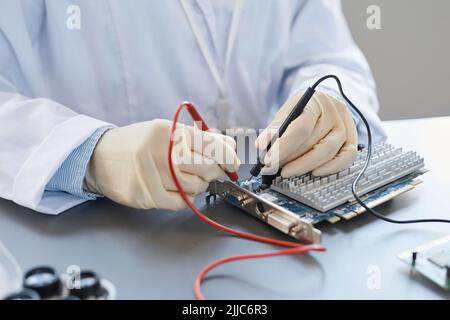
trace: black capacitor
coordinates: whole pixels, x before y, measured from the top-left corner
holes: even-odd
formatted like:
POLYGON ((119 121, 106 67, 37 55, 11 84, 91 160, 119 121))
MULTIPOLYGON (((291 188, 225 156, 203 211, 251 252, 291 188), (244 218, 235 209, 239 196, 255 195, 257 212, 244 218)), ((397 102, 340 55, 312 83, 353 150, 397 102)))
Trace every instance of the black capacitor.
POLYGON ((417 257, 417 253, 418 252, 414 251, 412 253, 412 264, 415 265, 417 257))
POLYGON ((275 178, 281 175, 281 167, 277 172, 276 174, 268 175, 261 175, 261 184, 263 189, 270 187, 270 186, 275 178))
POLYGON ((78 297, 81 299, 85 299, 91 297, 97 297, 101 289, 100 282, 98 275, 92 271, 86 270, 80 272, 80 284, 79 288, 70 289, 70 295, 78 297))
POLYGON ((273 175, 261 175, 261 186, 263 189, 269 187, 272 183, 272 181, 279 175, 275 174, 273 175))
POLYGON ((16 293, 10 295, 5 298, 4 300, 40 300, 40 296, 36 291, 29 289, 25 288, 20 291, 16 293))
POLYGON ((110 292, 105 288, 101 286, 98 292, 97 293, 97 299, 100 299, 107 300, 109 297, 110 292))
POLYGON ((24 288, 32 289, 38 293, 40 297, 44 299, 50 297, 60 295, 62 287, 60 278, 54 269, 50 267, 46 266, 42 266, 31 269, 27 272, 24 277, 24 288))

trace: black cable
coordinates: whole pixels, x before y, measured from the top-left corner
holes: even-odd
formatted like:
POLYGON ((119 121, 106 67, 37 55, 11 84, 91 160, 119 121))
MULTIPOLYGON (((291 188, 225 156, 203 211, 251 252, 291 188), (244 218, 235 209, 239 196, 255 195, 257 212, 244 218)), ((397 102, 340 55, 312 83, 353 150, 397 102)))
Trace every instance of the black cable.
POLYGON ((368 122, 362 113, 351 101, 346 95, 343 90, 341 82, 339 78, 335 75, 330 74, 323 77, 316 81, 316 83, 311 87, 314 89, 322 82, 327 79, 331 78, 335 80, 338 86, 340 92, 342 96, 361 119, 366 127, 367 133, 367 154, 363 168, 360 171, 355 179, 352 184, 352 193, 357 202, 368 212, 379 219, 392 223, 399 224, 422 223, 429 223, 433 222, 442 223, 450 223, 450 220, 440 219, 425 219, 403 220, 396 220, 388 218, 373 209, 368 207, 361 199, 358 195, 356 189, 357 189, 357 185, 369 165, 371 157, 372 151, 372 136, 370 127, 368 122))

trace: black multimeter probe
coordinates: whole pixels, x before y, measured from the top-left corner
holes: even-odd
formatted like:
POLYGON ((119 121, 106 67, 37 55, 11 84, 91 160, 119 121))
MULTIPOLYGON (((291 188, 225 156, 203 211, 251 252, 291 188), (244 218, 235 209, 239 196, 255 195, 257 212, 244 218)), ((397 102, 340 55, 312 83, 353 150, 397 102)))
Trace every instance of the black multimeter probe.
POLYGON ((257 163, 251 168, 250 172, 251 176, 250 176, 249 180, 259 175, 261 170, 264 165, 260 159, 264 157, 271 148, 271 147, 276 140, 283 135, 290 123, 300 116, 303 112, 307 104, 310 100, 315 92, 315 90, 313 87, 309 87, 305 92, 298 102, 279 128, 277 133, 272 139, 267 146, 265 150, 261 156, 257 158, 257 163))
MULTIPOLYGON (((367 120, 363 114, 344 93, 340 79, 336 75, 330 74, 322 77, 315 82, 314 85, 308 88, 278 130, 278 134, 273 137, 263 153, 262 157, 264 157, 276 140, 283 135, 290 123, 300 116, 304 110, 304 109, 314 94, 318 85, 325 80, 332 78, 336 81, 341 95, 348 104, 357 114, 365 126, 367 133, 367 155, 363 167, 357 175, 352 184, 351 192, 355 199, 367 212, 384 221, 396 224, 425 223, 450 223, 450 220, 444 219, 437 219, 433 218, 429 219, 396 220, 386 217, 375 210, 367 206, 362 200, 357 193, 357 187, 358 183, 366 171, 371 159, 372 151, 372 136, 370 126, 367 120)), ((257 157, 257 162, 250 171, 251 176, 249 180, 259 175, 261 170, 264 165, 260 160, 261 157, 257 157)))

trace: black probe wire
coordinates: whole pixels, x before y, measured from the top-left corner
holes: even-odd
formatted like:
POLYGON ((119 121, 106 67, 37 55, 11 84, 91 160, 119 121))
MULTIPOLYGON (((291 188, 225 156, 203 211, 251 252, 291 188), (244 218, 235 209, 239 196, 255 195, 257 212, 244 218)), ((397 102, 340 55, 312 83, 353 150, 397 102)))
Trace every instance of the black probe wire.
POLYGON ((316 82, 311 88, 315 90, 318 85, 324 81, 330 78, 334 79, 338 86, 340 92, 342 96, 355 112, 356 112, 363 122, 366 128, 367 134, 367 154, 363 168, 360 171, 355 179, 352 184, 352 193, 357 202, 368 212, 377 218, 391 223, 398 224, 425 223, 450 223, 450 220, 442 219, 425 219, 403 220, 396 220, 386 217, 375 210, 368 207, 358 195, 356 190, 358 183, 368 167, 370 163, 372 152, 372 136, 370 127, 368 122, 363 114, 352 102, 346 95, 343 90, 341 82, 339 78, 335 75, 330 74, 322 77, 318 80, 316 82))

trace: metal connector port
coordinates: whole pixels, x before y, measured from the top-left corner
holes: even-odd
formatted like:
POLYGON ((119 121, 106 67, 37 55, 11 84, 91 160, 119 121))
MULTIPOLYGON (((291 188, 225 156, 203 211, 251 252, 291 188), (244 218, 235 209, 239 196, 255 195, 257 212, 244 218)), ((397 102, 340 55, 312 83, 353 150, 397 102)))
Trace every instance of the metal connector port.
POLYGON ((321 231, 315 228, 310 222, 283 208, 232 182, 228 181, 215 181, 210 184, 209 191, 207 198, 208 202, 210 197, 214 197, 218 196, 222 198, 226 201, 267 223, 284 233, 289 235, 296 239, 312 243, 319 243, 321 239, 321 231))

